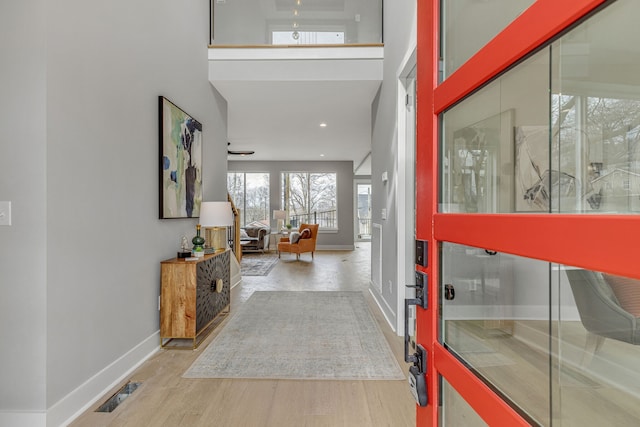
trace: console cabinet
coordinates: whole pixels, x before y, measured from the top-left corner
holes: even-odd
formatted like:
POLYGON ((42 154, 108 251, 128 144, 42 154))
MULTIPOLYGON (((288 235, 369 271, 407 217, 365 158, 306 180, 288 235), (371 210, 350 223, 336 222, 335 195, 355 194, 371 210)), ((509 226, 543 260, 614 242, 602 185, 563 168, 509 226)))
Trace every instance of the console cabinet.
POLYGON ((196 261, 188 261, 176 258, 161 262, 160 329, 161 347, 168 347, 169 343, 175 339, 184 339, 191 340, 191 348, 196 348, 213 329, 216 320, 228 313, 230 304, 230 250, 226 250, 207 255, 196 261))

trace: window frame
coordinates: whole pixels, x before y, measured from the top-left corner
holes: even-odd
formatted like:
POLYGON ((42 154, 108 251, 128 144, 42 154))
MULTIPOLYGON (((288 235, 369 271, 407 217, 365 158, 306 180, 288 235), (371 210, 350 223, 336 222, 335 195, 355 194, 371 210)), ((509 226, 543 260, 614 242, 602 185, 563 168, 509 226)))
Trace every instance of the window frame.
MULTIPOLYGON (((287 211, 287 221, 290 215, 287 204, 285 186, 285 175, 298 174, 307 174, 307 182, 311 183, 310 176, 316 174, 320 175, 325 174, 330 174, 334 176, 335 192, 335 197, 334 201, 335 207, 335 214, 334 227, 321 226, 318 233, 335 232, 339 231, 339 215, 338 192, 338 173, 335 171, 303 171, 305 170, 295 171, 281 171, 280 174, 279 186, 280 196, 280 209, 287 211)), ((307 204, 310 205, 310 200, 307 200, 307 204)), ((311 191, 310 190, 306 192, 310 195, 311 191)), ((311 216, 311 211, 306 214, 311 216)))
MULTIPOLYGON (((232 174, 243 175, 243 181, 242 185, 243 189, 243 206, 236 206, 240 211, 241 220, 239 225, 246 228, 247 224, 246 212, 247 192, 246 179, 248 174, 265 175, 267 184, 266 187, 268 192, 267 197, 268 204, 265 221, 270 221, 271 203, 271 190, 270 185, 271 173, 263 171, 227 171, 227 192, 231 197, 235 204, 238 201, 233 200, 233 196, 229 189, 229 176, 232 174)), ((265 226, 269 226, 268 222, 265 226)), ((250 222, 255 222, 255 220, 250 222)))

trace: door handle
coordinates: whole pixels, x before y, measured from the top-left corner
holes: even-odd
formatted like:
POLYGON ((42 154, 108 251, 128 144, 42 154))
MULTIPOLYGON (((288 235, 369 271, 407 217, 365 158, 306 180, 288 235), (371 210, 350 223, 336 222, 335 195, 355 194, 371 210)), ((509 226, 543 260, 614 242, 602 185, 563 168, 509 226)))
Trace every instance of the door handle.
POLYGON ((417 359, 413 366, 410 367, 409 371, 408 380, 411 392, 417 404, 422 407, 426 406, 428 402, 428 389, 426 379, 426 368, 427 352, 420 344, 416 347, 418 351, 415 355, 417 359))
POLYGON ((408 332, 409 330, 409 307, 413 305, 419 306, 424 309, 428 308, 428 303, 427 292, 425 287, 428 283, 428 278, 427 274, 416 270, 415 275, 415 285, 405 285, 409 288, 415 288, 416 292, 416 298, 405 298, 404 327, 404 357, 406 363, 414 362, 413 356, 409 355, 409 347, 410 337, 408 332))
POLYGON ((407 285, 408 288, 414 288, 416 294, 415 298, 405 298, 404 329, 404 358, 405 362, 414 364, 409 369, 408 380, 411 392, 416 402, 420 406, 426 406, 428 401, 427 387, 426 382, 426 365, 427 353, 423 346, 418 344, 416 353, 409 354, 409 345, 410 341, 409 330, 409 308, 413 305, 422 307, 424 309, 428 309, 428 274, 416 270, 415 275, 415 285, 407 285))

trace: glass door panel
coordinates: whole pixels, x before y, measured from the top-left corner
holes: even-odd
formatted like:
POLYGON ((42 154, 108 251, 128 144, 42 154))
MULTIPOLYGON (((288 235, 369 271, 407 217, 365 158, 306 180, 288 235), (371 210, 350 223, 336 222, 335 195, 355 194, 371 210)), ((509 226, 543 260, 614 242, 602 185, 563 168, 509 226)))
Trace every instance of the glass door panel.
POLYGON ((440 211, 447 213, 496 213, 529 212, 548 208, 548 195, 544 189, 545 175, 549 172, 548 132, 549 49, 540 52, 444 113, 442 117, 441 174, 441 200, 440 211))
POLYGON ((555 350, 552 354, 554 361, 554 424, 565 426, 607 425, 624 426, 640 426, 640 327, 637 320, 640 315, 640 280, 623 277, 567 266, 554 264, 552 270, 553 281, 558 284, 554 293, 559 303, 555 307, 558 320, 553 339, 555 350))
POLYGON ((637 68, 640 55, 640 30, 634 20, 640 13, 640 1, 622 0, 613 3, 594 17, 578 26, 553 44, 552 93, 553 167, 559 183, 553 198, 553 211, 561 213, 640 213, 640 74, 637 68))
POLYGON ((488 1, 466 0, 442 0, 441 4, 443 20, 442 25, 442 32, 444 64, 444 78, 450 75, 511 22, 516 17, 532 4, 535 0, 498 0, 488 1))
POLYGON ((549 352, 550 313, 549 308, 550 283, 549 278, 549 263, 457 244, 442 243, 441 273, 442 283, 440 291, 442 303, 441 320, 443 344, 479 376, 509 399, 535 422, 544 425, 549 425, 551 410, 549 352))
POLYGON ((457 426, 472 427, 485 427, 487 425, 473 409, 445 379, 441 377, 442 381, 442 387, 443 413, 439 421, 440 427, 453 427, 457 426))

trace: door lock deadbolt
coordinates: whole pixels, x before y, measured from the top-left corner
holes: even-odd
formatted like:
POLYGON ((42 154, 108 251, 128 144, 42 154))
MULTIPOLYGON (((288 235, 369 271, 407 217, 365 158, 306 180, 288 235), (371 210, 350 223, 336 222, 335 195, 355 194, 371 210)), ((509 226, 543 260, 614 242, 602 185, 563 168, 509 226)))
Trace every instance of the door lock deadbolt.
POLYGON ((444 296, 445 300, 453 300, 455 297, 455 290, 453 285, 451 284, 445 284, 444 289, 444 296))

